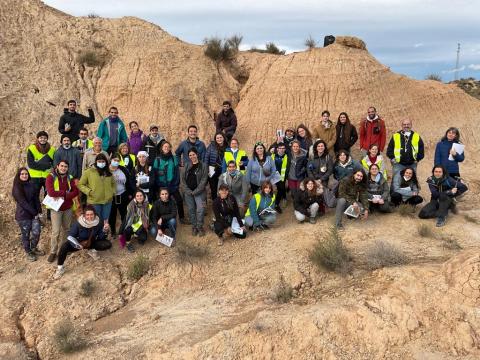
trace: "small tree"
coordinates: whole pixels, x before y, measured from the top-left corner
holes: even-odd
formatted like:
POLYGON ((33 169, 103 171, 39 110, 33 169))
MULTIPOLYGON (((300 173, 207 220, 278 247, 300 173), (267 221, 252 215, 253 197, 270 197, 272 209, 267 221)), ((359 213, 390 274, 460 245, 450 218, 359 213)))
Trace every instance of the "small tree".
POLYGON ((226 41, 235 52, 237 52, 239 51, 239 47, 241 43, 243 40, 243 36, 236 34, 226 40, 226 41))
POLYGON ((430 74, 425 77, 426 80, 431 80, 435 81, 442 82, 442 79, 440 75, 438 74, 430 74))
POLYGON ((305 41, 305 46, 310 50, 314 49, 317 45, 316 41, 315 41, 311 35, 309 35, 309 36, 305 41))
POLYGON ((266 52, 272 54, 280 55, 284 55, 286 51, 285 50, 281 50, 272 42, 270 42, 266 44, 266 52))
POLYGON ((204 54, 208 57, 217 62, 224 61, 229 61, 233 59, 236 55, 243 37, 238 35, 235 35, 231 37, 222 41, 219 37, 213 37, 204 39, 204 43, 205 47, 204 54))

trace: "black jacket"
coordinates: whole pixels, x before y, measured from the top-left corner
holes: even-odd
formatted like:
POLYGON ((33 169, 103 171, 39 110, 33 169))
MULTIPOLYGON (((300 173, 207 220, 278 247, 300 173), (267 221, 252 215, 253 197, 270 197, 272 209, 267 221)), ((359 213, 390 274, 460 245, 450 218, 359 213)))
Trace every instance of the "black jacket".
POLYGON ((323 201, 323 197, 321 193, 317 190, 316 194, 312 195, 306 190, 300 190, 295 192, 294 199, 294 209, 304 215, 308 216, 308 209, 312 204, 317 203, 322 207, 323 201))
POLYGON ((242 228, 243 223, 240 215, 238 205, 235 197, 229 194, 226 199, 223 199, 219 196, 214 200, 212 205, 215 218, 216 222, 222 222, 224 228, 230 228, 233 217, 236 217, 239 224, 242 228))
POLYGON ((177 216, 177 208, 175 200, 170 196, 168 202, 164 202, 160 199, 156 200, 153 204, 153 206, 150 212, 150 224, 156 224, 161 217, 163 223, 164 223, 177 216))
POLYGON ((236 130, 237 124, 237 119, 233 109, 230 108, 227 112, 226 114, 222 111, 217 115, 215 125, 216 123, 216 131, 218 132, 222 132, 226 135, 230 137, 232 137, 236 130))
POLYGON ((42 212, 38 194, 38 186, 30 181, 16 185, 13 189, 12 194, 16 202, 15 220, 19 221, 24 220, 31 220, 35 218, 35 216, 42 212))
POLYGON ((84 127, 85 124, 95 123, 95 117, 94 113, 92 109, 88 109, 89 116, 88 117, 78 113, 77 112, 71 113, 65 107, 64 114, 60 117, 58 129, 61 134, 65 134, 70 138, 71 142, 73 142, 79 139, 79 135, 80 129, 84 127), (65 123, 69 123, 71 127, 69 131, 65 131, 65 123))
POLYGON ((156 158, 161 152, 161 148, 165 140, 163 136, 164 135, 159 134, 160 140, 155 146, 155 144, 150 137, 151 136, 145 136, 141 149, 142 150, 147 152, 149 156, 148 155, 148 159, 149 163, 153 165, 154 162, 156 158))
MULTIPOLYGON (((409 142, 407 143, 407 147, 405 147, 405 138, 400 130, 399 132, 400 134, 401 149, 400 156, 400 161, 399 163, 406 166, 414 164, 417 161, 421 161, 424 157, 424 144, 422 138, 420 137, 418 145, 418 151, 416 161, 413 157, 411 142, 412 136, 413 138, 414 131, 412 131, 409 138, 409 142)), ((394 148, 395 148, 394 140, 393 136, 392 136, 388 145, 386 154, 389 159, 395 160, 394 148)))

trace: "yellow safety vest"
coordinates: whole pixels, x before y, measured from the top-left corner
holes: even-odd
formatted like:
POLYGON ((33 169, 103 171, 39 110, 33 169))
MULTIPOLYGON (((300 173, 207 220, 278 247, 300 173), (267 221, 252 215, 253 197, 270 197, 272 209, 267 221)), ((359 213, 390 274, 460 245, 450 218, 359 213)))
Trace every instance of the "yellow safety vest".
MULTIPOLYGON (((134 167, 135 167, 136 161, 136 159, 134 155, 132 154, 128 154, 129 157, 132 162, 133 166, 134 167)), ((124 160, 124 158, 121 154, 120 156, 120 160, 119 165, 122 166, 126 166, 124 160)))
MULTIPOLYGON (((55 191, 59 191, 60 187, 59 186, 59 182, 58 178, 60 178, 56 175, 51 175, 55 177, 54 182, 54 189, 55 191)), ((71 190, 71 182, 70 182, 73 178, 73 176, 69 175, 68 175, 67 179, 68 189, 71 190)), ((72 204, 72 209, 74 212, 77 208, 77 205, 75 201, 73 201, 72 204)), ((50 207, 46 206, 47 209, 50 209, 50 207)))
MULTIPOLYGON (((401 148, 401 134, 397 132, 393 135, 394 143, 394 154, 396 162, 398 163, 400 162, 402 146, 401 148)), ((412 154, 414 159, 416 161, 418 152, 420 136, 415 132, 413 132, 411 143, 412 149, 412 154)))
MULTIPOLYGON (((131 225, 133 232, 137 232, 137 230, 141 227, 143 223, 142 224, 141 216, 138 221, 131 225)), ((149 203, 148 208, 150 211, 153 206, 152 204, 151 204, 150 205, 149 203)))
MULTIPOLYGON (((260 205, 261 199, 261 195, 260 193, 256 193, 253 197, 255 199, 256 203, 256 209, 258 212, 258 209, 260 205)), ((272 206, 274 204, 276 196, 277 195, 273 194, 271 201, 268 205, 268 207, 272 206)), ((245 216, 249 216, 250 214, 250 209, 248 206, 245 216)))
POLYGON ((247 156, 245 151, 243 150, 238 150, 236 159, 234 158, 233 153, 229 151, 225 151, 224 156, 224 160, 227 165, 228 165, 228 162, 233 161, 235 161, 237 169, 238 170, 243 174, 245 174, 246 170, 240 170, 240 166, 239 163, 241 162, 241 158, 247 156))
MULTIPOLYGON (((92 148, 93 148, 93 141, 91 139, 87 139, 86 144, 86 148, 83 150, 86 150, 92 148)), ((75 141, 74 141, 72 145, 72 147, 77 147, 81 144, 81 140, 79 139, 75 141)))
MULTIPOLYGON (((369 165, 365 156, 365 158, 362 159, 361 163, 368 175, 369 168, 369 165)), ((378 157, 376 163, 381 170, 382 167, 383 160, 378 160, 378 157)), ((384 169, 383 174, 383 176, 387 181, 388 177, 386 169, 384 169)))
MULTIPOLYGON (((288 155, 285 154, 283 158, 282 159, 281 171, 280 173, 281 177, 281 181, 285 181, 286 171, 288 159, 288 155)), ((275 154, 271 154, 273 155, 271 157, 275 164, 275 154)))
MULTIPOLYGON (((45 154, 40 153, 35 145, 36 144, 31 144, 26 150, 31 152, 36 162, 42 159, 43 157, 48 156, 53 160, 55 149, 52 145, 49 151, 45 154)), ((44 171, 32 169, 28 169, 29 173, 32 178, 46 178, 51 171, 51 169, 48 169, 44 171)))

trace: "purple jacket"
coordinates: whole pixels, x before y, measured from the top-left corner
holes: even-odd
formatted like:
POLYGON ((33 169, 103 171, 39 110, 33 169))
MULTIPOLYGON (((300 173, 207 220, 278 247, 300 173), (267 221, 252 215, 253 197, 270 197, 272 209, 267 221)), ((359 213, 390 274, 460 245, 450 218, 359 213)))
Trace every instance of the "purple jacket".
POLYGON ((21 184, 13 188, 12 194, 17 204, 16 207, 15 220, 19 221, 24 220, 32 220, 37 214, 41 213, 41 205, 39 200, 38 193, 37 185, 29 181, 21 184), (23 191, 22 191, 21 187, 23 187, 23 191))
POLYGON ((140 130, 136 133, 131 132, 129 138, 127 142, 128 147, 129 145, 130 153, 131 153, 135 155, 141 150, 142 145, 144 136, 143 132, 140 130))

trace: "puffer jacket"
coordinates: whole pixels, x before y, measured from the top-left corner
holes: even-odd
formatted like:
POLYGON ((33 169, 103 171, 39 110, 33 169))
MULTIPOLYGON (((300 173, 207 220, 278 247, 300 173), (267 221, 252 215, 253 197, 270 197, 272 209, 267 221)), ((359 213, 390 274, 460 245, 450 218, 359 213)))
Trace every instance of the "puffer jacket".
POLYGON ((440 194, 444 193, 448 196, 452 197, 456 197, 462 194, 468 190, 467 186, 461 182, 451 177, 443 177, 440 179, 436 179, 432 177, 428 177, 427 181, 431 194, 431 200, 437 200, 440 198, 440 194), (453 195, 452 190, 455 186, 457 188, 457 192, 453 195))
POLYGON ((331 157, 329 153, 325 153, 320 157, 315 157, 313 160, 309 160, 307 166, 307 173, 308 177, 311 177, 315 179, 320 179, 324 185, 327 183, 330 176, 333 172, 333 162, 331 157))
POLYGON ((29 181, 27 182, 23 182, 18 186, 15 186, 12 191, 13 198, 15 199, 16 203, 15 220, 19 221, 26 220, 31 220, 35 218, 35 216, 42 212, 40 203, 38 195, 38 190, 37 185, 29 181), (19 187, 20 186, 23 187, 23 193, 19 187))
POLYGON ((246 181, 255 185, 260 186, 262 182, 267 180, 271 181, 274 176, 278 178, 280 176, 277 171, 275 165, 274 160, 267 154, 265 154, 265 161, 262 167, 256 158, 249 160, 247 167, 246 177, 246 181))
POLYGON ((449 173, 456 174, 454 173, 459 173, 459 162, 463 162, 465 158, 464 153, 460 154, 457 153, 453 158, 453 160, 449 160, 450 150, 454 142, 445 139, 437 143, 435 150, 434 165, 443 165, 449 173))

